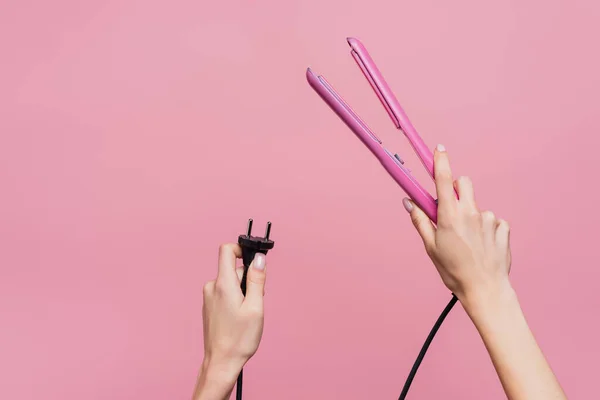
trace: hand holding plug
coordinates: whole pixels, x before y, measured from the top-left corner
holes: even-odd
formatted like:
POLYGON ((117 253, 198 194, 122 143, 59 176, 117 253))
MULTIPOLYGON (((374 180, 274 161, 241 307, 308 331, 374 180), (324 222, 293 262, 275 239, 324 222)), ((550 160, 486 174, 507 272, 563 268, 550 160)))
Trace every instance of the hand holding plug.
MULTIPOLYGON (((263 297, 266 278, 266 254, 275 244, 269 238, 271 223, 267 225, 266 238, 251 237, 252 221, 250 219, 247 234, 238 237, 238 244, 225 244, 220 246, 219 250, 217 278, 204 286, 203 296, 204 358, 194 397, 195 400, 212 399, 228 399, 245 363, 256 353, 261 340, 264 323, 264 312, 263 297), (244 267, 237 268, 236 263, 241 257, 244 267)), ((238 382, 238 398, 241 398, 241 378, 238 382)))

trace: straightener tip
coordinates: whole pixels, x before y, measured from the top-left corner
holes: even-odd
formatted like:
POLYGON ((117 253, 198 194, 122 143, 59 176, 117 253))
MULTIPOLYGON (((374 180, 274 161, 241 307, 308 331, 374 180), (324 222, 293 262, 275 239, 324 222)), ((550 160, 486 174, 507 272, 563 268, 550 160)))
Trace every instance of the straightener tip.
POLYGON ((347 37, 346 40, 350 47, 352 47, 357 43, 359 42, 358 39, 357 39, 353 37, 347 37))

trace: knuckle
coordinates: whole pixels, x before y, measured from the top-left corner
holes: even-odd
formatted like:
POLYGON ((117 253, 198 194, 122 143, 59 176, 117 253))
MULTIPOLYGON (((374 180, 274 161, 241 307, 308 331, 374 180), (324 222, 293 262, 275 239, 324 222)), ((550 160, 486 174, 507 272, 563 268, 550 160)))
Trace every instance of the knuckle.
POLYGON ((438 216, 438 228, 441 228, 445 230, 451 230, 454 228, 455 224, 454 220, 451 218, 439 218, 438 216))
POLYGON ((481 215, 482 219, 487 222, 492 222, 496 220, 495 214, 491 211, 485 211, 481 213, 481 215))
POLYGON ((422 218, 419 216, 413 213, 412 212, 411 217, 412 221, 416 228, 420 227, 423 222, 422 218))
POLYGON ((508 231, 510 230, 510 226, 508 222, 506 220, 500 219, 498 222, 498 226, 503 228, 504 229, 508 231))
POLYGON ((251 319, 259 319, 263 317, 264 313, 263 308, 257 305, 253 305, 247 308, 247 316, 251 319))
POLYGON ((441 169, 443 170, 438 170, 436 174, 436 180, 440 179, 441 180, 450 180, 452 179, 452 175, 450 171, 446 169, 441 169))
POLYGON ((467 176, 461 176, 457 178, 457 182, 461 185, 472 185, 472 180, 467 176))
POLYGON ((484 213, 480 213, 477 209, 469 208, 467 208, 465 212, 466 212, 466 214, 469 218, 478 219, 483 219, 484 217, 484 213))
POLYGON ((224 243, 219 246, 219 254, 224 254, 232 251, 233 249, 233 244, 229 243, 224 243))
POLYGON ((255 284, 262 285, 264 284, 266 279, 265 274, 249 274, 248 278, 251 282, 255 284))
POLYGON ((481 224, 484 220, 484 215, 477 210, 469 207, 466 207, 464 210, 465 222, 468 224, 481 224))
POLYGON ((226 290, 226 285, 222 282, 224 281, 217 280, 214 285, 214 291, 218 293, 224 293, 226 290))
POLYGON ((210 281, 206 283, 205 283, 203 287, 203 293, 204 297, 210 296, 212 294, 214 287, 214 281, 210 281))
POLYGON ((412 214, 411 217, 413 224, 417 231, 421 232, 425 227, 425 225, 430 223, 428 218, 425 216, 412 214))

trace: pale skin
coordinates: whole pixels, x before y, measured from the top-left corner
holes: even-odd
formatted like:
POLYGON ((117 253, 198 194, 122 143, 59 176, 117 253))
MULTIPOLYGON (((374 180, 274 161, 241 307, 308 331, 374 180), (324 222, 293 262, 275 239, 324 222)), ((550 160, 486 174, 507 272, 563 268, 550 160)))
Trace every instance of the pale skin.
POLYGON ((481 336, 493 363, 508 399, 513 400, 551 400, 567 398, 544 356, 527 324, 516 294, 510 283, 509 274, 511 266, 510 229, 507 222, 498 218, 490 211, 480 211, 476 203, 471 179, 462 177, 454 181, 447 153, 442 145, 437 147, 434 157, 434 171, 438 200, 438 223, 435 227, 424 213, 410 201, 405 198, 404 203, 416 229, 423 240, 426 251, 436 267, 444 283, 458 298, 481 336))
MULTIPOLYGON (((454 180, 447 153, 442 145, 434 153, 434 171, 438 201, 438 222, 435 226, 420 209, 407 198, 403 202, 419 235, 422 239, 426 250, 447 288, 457 296, 481 336, 509 400, 552 400, 567 399, 528 326, 509 278, 511 263, 509 224, 488 211, 480 211, 476 205, 472 182, 466 176, 454 180)), ((236 267, 236 259, 242 257, 239 245, 222 245, 219 252, 219 270, 217 279, 205 284, 203 313, 205 354, 194 394, 194 400, 229 400, 239 371, 257 350, 261 339, 264 319, 263 298, 266 273, 264 256, 255 259, 249 271, 247 297, 243 296, 240 289, 241 269, 236 267)))
POLYGON ((257 351, 262 336, 264 321, 263 297, 266 275, 266 261, 264 255, 258 253, 248 271, 246 297, 242 293, 240 286, 243 269, 236 267, 236 262, 242 255, 241 248, 236 244, 226 244, 219 247, 218 274, 216 280, 208 282, 204 287, 203 321, 204 341, 204 357, 193 398, 197 400, 222 400, 229 399, 239 373, 244 365, 257 351))

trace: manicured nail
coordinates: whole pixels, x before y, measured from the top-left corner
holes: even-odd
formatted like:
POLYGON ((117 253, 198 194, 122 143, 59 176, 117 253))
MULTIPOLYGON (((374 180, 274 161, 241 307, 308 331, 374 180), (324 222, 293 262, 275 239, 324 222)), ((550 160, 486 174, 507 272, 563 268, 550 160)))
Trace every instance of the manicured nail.
POLYGON ((437 151, 440 152, 445 152, 446 150, 444 145, 440 144, 438 144, 437 147, 437 151))
POLYGON ((405 198, 404 197, 403 202, 404 207, 408 213, 411 213, 413 209, 413 205, 411 201, 407 198, 405 198))
POLYGON ((265 269, 266 262, 266 258, 264 254, 260 253, 256 253, 255 257, 252 264, 254 269, 261 271, 265 269))

